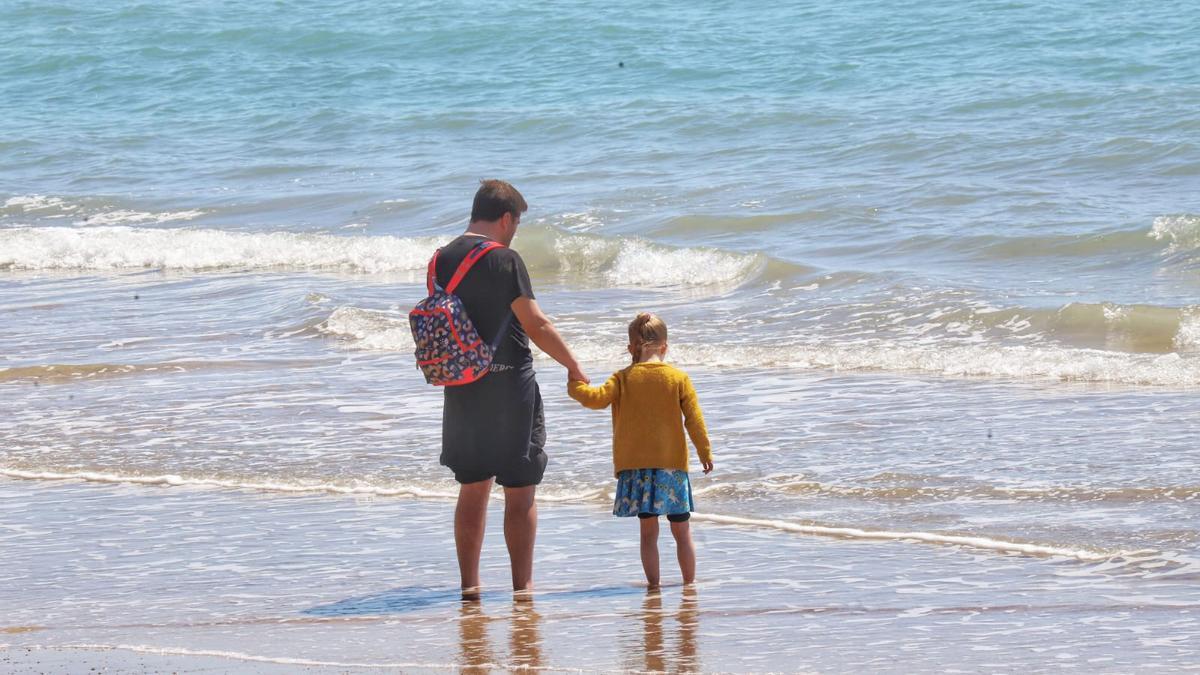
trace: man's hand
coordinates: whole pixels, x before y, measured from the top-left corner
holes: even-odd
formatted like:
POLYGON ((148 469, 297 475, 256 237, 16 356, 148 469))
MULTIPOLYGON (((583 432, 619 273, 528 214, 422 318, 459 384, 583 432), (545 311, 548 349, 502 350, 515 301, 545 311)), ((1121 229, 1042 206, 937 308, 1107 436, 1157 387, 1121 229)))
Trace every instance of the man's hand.
POLYGON ((702 459, 701 463, 703 468, 703 473, 707 475, 713 470, 714 466, 713 461, 703 461, 702 459))
POLYGON ((577 365, 576 367, 569 369, 567 375, 569 381, 577 381, 582 382, 585 384, 590 384, 590 380, 577 365))

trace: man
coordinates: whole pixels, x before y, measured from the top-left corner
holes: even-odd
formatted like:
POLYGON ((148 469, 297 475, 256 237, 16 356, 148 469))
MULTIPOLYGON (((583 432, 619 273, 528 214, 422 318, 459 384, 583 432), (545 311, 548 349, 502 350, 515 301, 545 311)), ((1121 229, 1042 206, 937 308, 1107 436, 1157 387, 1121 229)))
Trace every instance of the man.
POLYGON ((500 180, 485 180, 476 194, 467 231, 439 251, 436 272, 439 284, 445 287, 465 256, 482 241, 493 240, 505 246, 487 253, 467 274, 455 291, 483 339, 490 341, 506 330, 488 374, 472 384, 445 387, 441 463, 451 469, 460 485, 455 517, 455 539, 464 598, 477 597, 480 588, 479 563, 486 523, 487 507, 493 480, 505 488, 504 536, 509 553, 514 591, 532 590, 533 552, 537 521, 535 489, 542 479, 547 460, 544 450, 545 432, 542 401, 532 366, 529 340, 568 370, 569 378, 587 381, 570 349, 537 305, 525 264, 518 253, 509 247, 528 204, 514 186, 500 180))

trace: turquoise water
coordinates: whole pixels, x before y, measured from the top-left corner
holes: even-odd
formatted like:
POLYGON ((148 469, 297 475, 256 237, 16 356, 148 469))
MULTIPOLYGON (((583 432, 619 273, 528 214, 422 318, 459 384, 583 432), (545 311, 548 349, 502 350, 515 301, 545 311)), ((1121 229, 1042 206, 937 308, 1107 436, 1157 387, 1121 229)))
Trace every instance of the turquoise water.
MULTIPOLYGON (((629 208, 622 222, 635 229, 675 214, 737 214, 752 199, 761 212, 796 216, 787 233, 807 239, 834 230, 868 239, 919 232, 945 234, 1076 233, 1148 225, 1157 216, 1188 211, 1197 181, 1197 125, 1200 49, 1189 37, 1198 13, 1191 3, 941 3, 898 11, 889 3, 861 2, 764 8, 729 4, 641 3, 635 8, 574 2, 530 9, 515 3, 427 3, 395 8, 345 2, 209 3, 6 3, 0 14, 10 38, 1 53, 5 184, 8 192, 162 200, 178 208, 226 208, 253 203, 263 225, 328 227, 388 196, 416 199, 421 208, 380 225, 390 231, 426 230, 461 217, 461 185, 483 175, 517 177, 545 215, 564 210, 629 208)), ((756 241, 743 235, 728 243, 744 247, 756 241)))
MULTIPOLYGON (((512 180, 531 203, 514 245, 527 261, 541 302, 595 378, 623 365, 624 325, 639 310, 658 311, 672 328, 672 359, 693 374, 716 446, 717 472, 697 480, 698 530, 714 528, 696 669, 737 669, 751 655, 763 669, 801 670, 793 644, 708 641, 704 633, 767 625, 730 622, 730 607, 776 609, 777 589, 804 626, 810 583, 787 573, 793 557, 836 553, 845 595, 812 611, 893 608, 898 616, 973 616, 989 604, 1047 629, 1043 637, 1019 639, 1003 616, 974 634, 998 655, 967 666, 1172 667, 1194 662, 1200 464, 1200 5, 1163 3, 960 2, 898 8, 893 3, 409 3, 402 7, 357 2, 0 3, 0 489, 13 505, 37 502, 12 516, 11 539, 70 557, 80 533, 48 524, 58 499, 104 514, 116 550, 140 551, 138 536, 115 535, 124 518, 147 518, 164 492, 219 503, 239 542, 265 527, 255 509, 265 503, 281 523, 330 527, 325 515, 366 500, 421 513, 422 527, 387 531, 434 556, 454 482, 437 463, 439 399, 413 369, 405 313, 419 298, 429 253, 463 227, 479 178, 512 180), (879 544, 928 583, 912 597, 875 594, 894 587, 895 570, 867 552, 879 544), (1141 638, 1056 641, 1060 628, 1081 618, 1141 638), (952 600, 954 581, 976 566, 988 578, 970 600, 952 600), (1107 599, 1104 606, 1080 605, 1077 583, 1107 599), (1021 610, 1027 582, 1046 604, 1021 610)), ((568 570, 571 534, 605 517, 610 488, 607 417, 580 410, 566 399, 560 369, 539 358, 551 435, 551 468, 541 489, 550 534, 539 557, 563 594, 592 582, 568 570)), ((0 642, 125 644, 138 637, 134 620, 203 613, 215 626, 242 600, 237 589, 197 607, 192 600, 160 596, 152 573, 85 599, 93 622, 70 624, 31 586, 0 599, 20 623, 48 628, 0 642), (138 588, 157 598, 154 612, 136 609, 138 588)), ((829 652, 809 665, 830 671, 893 663, 916 670, 963 664, 948 652, 904 651, 902 626, 871 624, 887 647, 858 661, 829 652)), ((296 610, 385 592, 381 579, 244 609, 268 624, 296 610)), ((285 564, 231 543, 231 558, 247 557, 246 568, 206 561, 213 589, 227 574, 263 574, 263 597, 278 597, 290 582, 267 572, 285 564)), ((289 643, 264 628, 273 655, 318 663, 360 663, 321 637, 289 643)), ((453 591, 453 559, 395 562, 435 597, 453 591)), ((588 637, 587 602, 550 600, 547 621, 588 637)), ((174 628, 150 649, 221 649, 217 635, 174 628)), ((555 649, 542 666, 599 668, 617 658, 603 648, 584 659, 555 649)), ((409 662, 385 633, 366 627, 372 663, 409 662)), ((814 646, 835 649, 854 623, 823 617, 814 646)), ((647 612, 618 593, 604 611, 640 626, 647 612)), ((65 562, 54 581, 61 588, 87 588, 89 577, 65 562)), ((430 667, 456 658, 434 629, 430 667)), ((502 547, 488 548, 492 584, 503 587, 502 547)), ((171 568, 170 546, 147 555, 151 570, 171 568)), ((170 501, 170 518, 187 523, 186 507, 170 501)), ((96 558, 100 576, 125 568, 96 558)))

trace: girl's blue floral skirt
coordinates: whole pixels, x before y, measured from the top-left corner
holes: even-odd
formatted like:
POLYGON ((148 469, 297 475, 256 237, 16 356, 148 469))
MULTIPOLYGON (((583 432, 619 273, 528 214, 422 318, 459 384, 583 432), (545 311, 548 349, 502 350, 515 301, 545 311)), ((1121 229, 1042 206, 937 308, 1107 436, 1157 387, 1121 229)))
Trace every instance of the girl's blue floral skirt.
POLYGON ((636 516, 640 513, 660 515, 683 514, 693 511, 693 500, 688 472, 681 470, 654 468, 624 470, 619 472, 613 514, 617 516, 636 516))

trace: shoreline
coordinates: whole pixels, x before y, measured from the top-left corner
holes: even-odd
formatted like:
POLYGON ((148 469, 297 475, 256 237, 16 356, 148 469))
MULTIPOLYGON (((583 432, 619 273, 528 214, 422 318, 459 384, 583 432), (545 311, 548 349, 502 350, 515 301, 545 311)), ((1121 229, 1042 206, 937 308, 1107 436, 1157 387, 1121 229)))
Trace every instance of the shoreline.
POLYGON ((1188 645, 1200 622, 1200 595, 1181 577, 1136 575, 1136 567, 899 542, 789 536, 776 531, 696 523, 699 584, 679 587, 669 539, 659 540, 666 588, 647 593, 638 560, 636 531, 625 521, 565 503, 542 510, 535 573, 538 588, 528 601, 512 601, 498 500, 493 501, 483 555, 484 594, 479 602, 463 602, 456 586, 449 504, 419 500, 358 500, 336 495, 258 495, 222 490, 155 490, 129 485, 0 483, 7 509, 2 541, 14 583, 0 593, 0 603, 9 608, 0 633, 5 665, 18 672, 58 671, 103 665, 120 672, 202 671, 331 672, 392 670, 440 672, 470 668, 565 672, 683 670, 711 671, 909 671, 960 667, 1003 670, 1046 667, 1048 649, 1064 667, 1120 671, 1193 662, 1197 651, 1188 645))
MULTIPOLYGON (((697 521, 726 527, 762 529, 827 538, 893 541, 941 546, 959 546, 987 551, 1050 558, 1067 558, 1085 562, 1101 562, 1124 558, 1143 559, 1161 554, 1155 549, 1105 550, 1094 547, 1069 547, 1032 541, 1006 539, 981 533, 902 531, 879 528, 821 524, 809 521, 795 522, 773 518, 735 516, 695 511, 692 517, 697 521)), ((336 497, 427 500, 445 504, 455 502, 456 494, 413 487, 388 488, 365 486, 305 485, 241 482, 203 478, 188 479, 178 475, 142 476, 85 471, 62 473, 0 467, 0 477, 18 481, 48 481, 72 484, 133 485, 160 488, 189 488, 207 490, 233 490, 265 494, 326 495, 336 497)), ((539 505, 565 505, 584 507, 596 499, 590 494, 572 497, 538 495, 539 505)), ((499 487, 494 487, 492 499, 498 498, 502 493, 499 487)))

